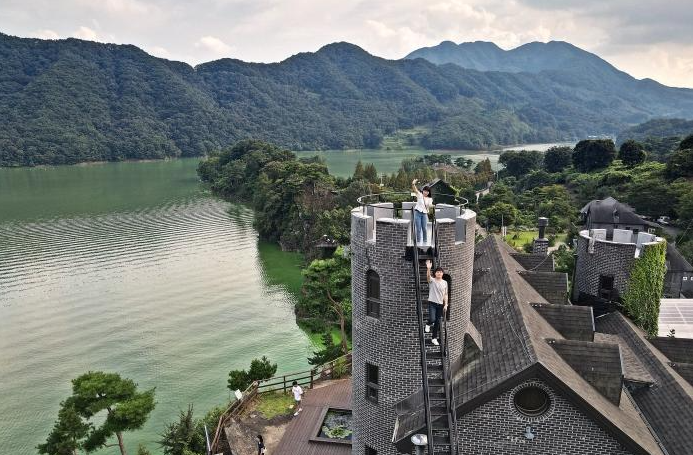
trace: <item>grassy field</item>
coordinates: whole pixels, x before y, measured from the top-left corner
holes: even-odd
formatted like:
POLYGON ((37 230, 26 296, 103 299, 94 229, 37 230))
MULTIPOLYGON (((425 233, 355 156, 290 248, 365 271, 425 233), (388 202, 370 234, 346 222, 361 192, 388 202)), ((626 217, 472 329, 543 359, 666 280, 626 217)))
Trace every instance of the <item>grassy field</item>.
MULTIPOLYGON (((534 239, 538 237, 538 231, 536 230, 524 231, 508 230, 507 235, 503 238, 508 244, 518 249, 522 249, 523 245, 527 243, 531 243, 534 239)), ((564 232, 556 236, 556 243, 564 243, 567 236, 564 232)))
POLYGON ((277 416, 292 414, 294 412, 292 406, 294 405, 294 401, 290 392, 285 394, 281 391, 260 394, 255 409, 266 419, 271 419, 277 416))

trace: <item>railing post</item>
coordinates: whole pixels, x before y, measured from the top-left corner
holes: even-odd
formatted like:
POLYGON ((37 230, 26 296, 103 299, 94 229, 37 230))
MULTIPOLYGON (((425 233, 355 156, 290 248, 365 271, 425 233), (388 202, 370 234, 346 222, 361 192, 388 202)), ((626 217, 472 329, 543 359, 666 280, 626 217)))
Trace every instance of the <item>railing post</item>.
POLYGON ((311 369, 310 372, 310 389, 312 389, 314 384, 314 369, 311 369))
POLYGON ((283 393, 285 394, 287 393, 286 386, 286 376, 283 376, 283 393))

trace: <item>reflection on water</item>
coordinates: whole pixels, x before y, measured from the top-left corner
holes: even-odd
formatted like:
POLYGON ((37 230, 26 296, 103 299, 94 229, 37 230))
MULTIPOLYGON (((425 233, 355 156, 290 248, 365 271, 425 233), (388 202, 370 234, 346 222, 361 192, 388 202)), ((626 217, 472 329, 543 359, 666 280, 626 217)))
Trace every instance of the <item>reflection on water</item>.
MULTIPOLYGON (((12 186, 14 201, 0 195, 0 352, 0 454, 31 454, 50 431, 61 401, 70 394, 70 379, 90 370, 115 371, 136 381, 142 389, 156 387, 157 406, 144 429, 125 436, 129 450, 134 453, 138 443, 146 444, 153 453, 161 453, 155 442, 165 423, 176 419, 178 411, 193 402, 200 413, 227 400, 226 379, 229 369, 246 368, 252 358, 264 355, 279 363, 280 372, 304 368, 312 347, 308 339, 296 326, 293 314, 294 296, 287 290, 286 277, 274 275, 275 264, 282 260, 282 252, 260 253, 250 210, 210 198, 199 190, 192 163, 132 163, 141 180, 130 181, 138 190, 122 189, 131 199, 111 195, 102 207, 98 199, 103 192, 118 193, 122 181, 118 165, 58 168, 65 179, 65 196, 58 195, 61 187, 53 177, 45 188, 26 188, 29 201, 49 200, 14 218, 4 209, 9 205, 13 214, 22 206, 22 188, 12 186), (99 191, 78 195, 85 182, 101 186, 99 191), (84 174, 84 169, 98 169, 99 180, 84 174), (151 174, 137 166, 154 166, 151 174), (112 166, 116 168, 115 177, 106 171, 112 166), (72 181, 70 169, 79 177, 72 181)), ((43 178, 24 177, 24 185, 40 185, 43 178)), ((0 187, 7 188, 6 173, 0 172, 0 187)), ((44 172, 48 169, 21 169, 21 173, 44 172)), ((12 185, 23 180, 12 177, 12 185)))

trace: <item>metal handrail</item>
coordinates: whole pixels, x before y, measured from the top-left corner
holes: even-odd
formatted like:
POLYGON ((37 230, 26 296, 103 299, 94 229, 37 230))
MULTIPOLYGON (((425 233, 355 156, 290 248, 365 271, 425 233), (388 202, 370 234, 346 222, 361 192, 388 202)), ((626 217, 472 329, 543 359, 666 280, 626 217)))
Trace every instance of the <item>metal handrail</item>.
MULTIPOLYGON (((414 246, 413 250, 414 254, 413 259, 413 265, 415 281, 415 293, 417 304, 417 312, 419 327, 419 337, 421 360, 424 398, 424 410, 427 429, 428 445, 428 454, 434 454, 432 423, 430 405, 430 398, 428 386, 428 378, 426 356, 426 351, 424 330, 423 311, 423 307, 421 295, 421 290, 418 247, 416 241, 415 222, 410 224, 412 230, 412 234, 414 246)), ((413 210, 411 208, 413 217, 413 210)))
MULTIPOLYGON (((379 204, 385 202, 401 203, 402 197, 407 198, 413 197, 411 192, 385 192, 381 193, 374 193, 360 196, 357 200, 360 207, 371 206, 378 207, 374 204, 379 204), (398 199, 388 201, 382 199, 398 199), (399 195, 399 198, 394 197, 399 195)), ((464 208, 469 204, 468 199, 454 194, 444 193, 437 193, 432 195, 435 204, 435 198, 442 197, 452 198, 455 204, 450 204, 464 208)), ((401 210, 408 210, 410 209, 399 209, 401 210)))
MULTIPOLYGON (((443 357, 442 361, 445 393, 448 418, 448 428, 451 446, 454 447, 454 453, 458 454, 459 450, 457 442, 456 413, 454 402, 454 393, 451 376, 449 355, 448 342, 447 319, 447 311, 444 311, 442 318, 442 330, 443 332, 441 350, 443 357)), ((435 257, 438 258, 438 245, 437 224, 434 219, 435 247, 435 257)))

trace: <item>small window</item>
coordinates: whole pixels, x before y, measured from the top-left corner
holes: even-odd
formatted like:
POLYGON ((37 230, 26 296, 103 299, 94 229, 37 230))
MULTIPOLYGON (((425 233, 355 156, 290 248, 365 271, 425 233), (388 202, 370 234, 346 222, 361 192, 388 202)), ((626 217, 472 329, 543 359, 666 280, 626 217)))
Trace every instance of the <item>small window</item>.
POLYGON ((367 280, 366 315, 376 318, 380 318, 380 282, 379 275, 373 270, 368 270, 366 278, 367 280))
POLYGON ((550 408, 550 398, 547 392, 540 387, 532 386, 528 386, 517 391, 514 397, 514 404, 516 409, 522 414, 529 417, 537 417, 545 413, 550 408))
POLYGON ((365 455, 377 455, 377 450, 376 450, 371 447, 367 446, 365 446, 365 455))
POLYGON ((611 299, 612 292, 614 287, 614 277, 610 275, 600 275, 599 282, 599 297, 606 299, 611 299))
POLYGON ((688 279, 688 277, 684 276, 683 279, 683 281, 687 281, 688 279))
POLYGON ((378 367, 369 363, 366 363, 366 398, 370 401, 377 403, 378 401, 379 377, 379 371, 378 367))

